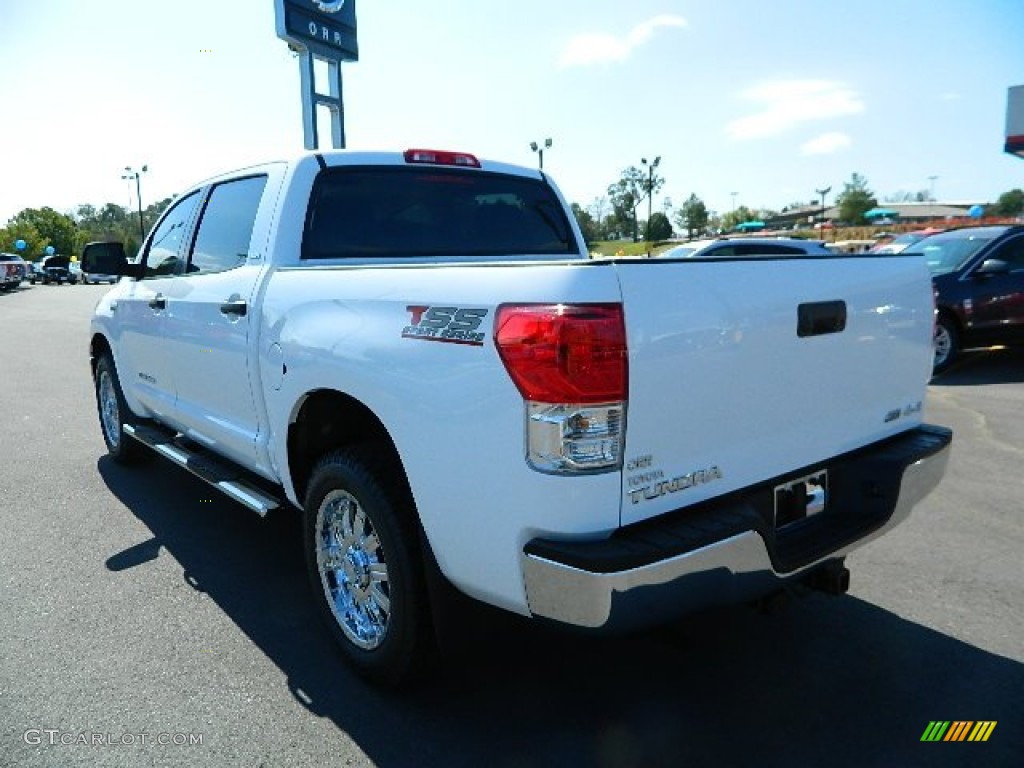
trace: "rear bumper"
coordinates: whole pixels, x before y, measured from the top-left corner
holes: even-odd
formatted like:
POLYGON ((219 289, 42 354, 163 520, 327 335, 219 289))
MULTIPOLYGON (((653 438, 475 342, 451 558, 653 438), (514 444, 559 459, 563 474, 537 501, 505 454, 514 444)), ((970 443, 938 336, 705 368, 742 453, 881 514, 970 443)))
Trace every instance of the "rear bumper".
POLYGON ((924 426, 827 463, 832 488, 827 511, 777 532, 772 521, 775 484, 791 478, 782 478, 727 498, 677 511, 653 520, 621 529, 607 540, 582 542, 535 539, 527 543, 521 556, 529 608, 533 615, 576 626, 618 630, 650 625, 712 606, 737 602, 769 593, 831 559, 842 556, 894 528, 940 482, 948 462, 953 432, 939 427, 924 426))

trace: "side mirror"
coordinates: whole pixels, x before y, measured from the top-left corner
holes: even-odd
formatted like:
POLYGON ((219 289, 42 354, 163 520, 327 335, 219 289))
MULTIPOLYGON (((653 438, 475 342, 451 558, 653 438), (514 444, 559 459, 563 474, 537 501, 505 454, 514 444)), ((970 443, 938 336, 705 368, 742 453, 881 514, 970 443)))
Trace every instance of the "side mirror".
POLYGON ((123 244, 115 241, 108 242, 95 242, 85 245, 81 259, 81 268, 84 273, 138 277, 141 272, 137 265, 129 263, 125 254, 123 244))
POLYGON ((1010 266, 1007 262, 1000 259, 992 258, 985 260, 973 274, 983 276, 990 276, 1010 273, 1010 266))

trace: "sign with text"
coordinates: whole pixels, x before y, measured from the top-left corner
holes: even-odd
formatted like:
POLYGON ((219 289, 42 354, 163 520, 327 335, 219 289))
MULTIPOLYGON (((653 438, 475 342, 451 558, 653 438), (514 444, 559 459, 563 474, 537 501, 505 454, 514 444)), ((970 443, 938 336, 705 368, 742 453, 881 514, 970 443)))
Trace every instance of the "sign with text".
POLYGON ((358 61, 358 54, 355 0, 275 0, 276 25, 277 35, 297 48, 307 50, 320 57, 341 61, 358 61))

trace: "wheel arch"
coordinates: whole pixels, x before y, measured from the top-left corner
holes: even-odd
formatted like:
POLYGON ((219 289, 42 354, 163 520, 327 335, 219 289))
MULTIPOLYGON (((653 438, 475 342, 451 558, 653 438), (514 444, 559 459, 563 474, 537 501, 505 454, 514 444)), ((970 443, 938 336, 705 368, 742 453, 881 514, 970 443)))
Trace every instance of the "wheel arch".
POLYGON ((333 450, 362 444, 377 444, 381 449, 389 452, 396 463, 402 470, 401 475, 405 491, 409 490, 403 463, 390 432, 373 410, 360 400, 338 390, 322 389, 308 392, 296 404, 288 426, 287 447, 288 471, 297 502, 304 502, 312 471, 320 457, 333 450))
POLYGON ((949 305, 941 304, 936 307, 936 312, 937 318, 949 318, 958 332, 962 333, 965 329, 965 324, 961 312, 954 307, 949 305))
POLYGON ((94 374, 98 359, 105 354, 109 354, 113 360, 114 357, 111 344, 107 338, 101 333, 94 333, 90 341, 89 347, 90 367, 94 374))

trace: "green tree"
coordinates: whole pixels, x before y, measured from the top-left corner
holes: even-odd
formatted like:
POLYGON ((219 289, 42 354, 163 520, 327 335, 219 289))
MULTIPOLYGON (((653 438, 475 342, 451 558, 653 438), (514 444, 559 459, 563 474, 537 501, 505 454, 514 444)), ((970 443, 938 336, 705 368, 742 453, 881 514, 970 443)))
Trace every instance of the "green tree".
POLYGON ((694 193, 684 202, 676 217, 676 222, 680 228, 686 230, 688 238, 691 239, 704 232, 708 225, 709 219, 709 214, 705 203, 694 193))
POLYGON ((631 211, 621 211, 613 207, 612 212, 604 219, 604 237, 609 240, 623 237, 629 234, 633 231, 633 219, 631 211))
POLYGON ((1018 216, 1024 213, 1024 191, 1018 188, 1002 193, 990 211, 997 216, 1018 216))
POLYGON ((31 223, 17 222, 12 218, 6 227, 0 229, 0 251, 16 253, 29 261, 34 260, 42 254, 47 243, 31 223), (18 250, 14 244, 19 240, 24 240, 27 246, 22 250, 18 250))
POLYGON ((48 245, 52 245, 58 254, 69 255, 74 254, 76 249, 77 223, 68 215, 59 213, 51 208, 45 207, 40 209, 24 209, 13 217, 8 224, 31 226, 45 242, 44 248, 48 245))
POLYGON ((596 239, 606 239, 608 235, 607 230, 607 216, 610 206, 607 198, 602 196, 594 198, 587 210, 594 222, 598 237, 596 239))
POLYGON ((839 216, 841 220, 850 224, 862 224, 866 223, 865 213, 878 205, 876 197, 869 189, 866 178, 857 173, 853 173, 850 180, 844 184, 844 189, 836 199, 839 206, 839 216))
POLYGON ((100 208, 90 205, 81 205, 74 211, 78 229, 78 239, 75 252, 81 251, 85 243, 98 240, 115 240, 123 243, 130 254, 139 242, 137 221, 126 208, 113 203, 107 203, 100 208))
POLYGON ((622 221, 631 220, 633 227, 633 238, 635 242, 638 238, 637 233, 636 208, 644 197, 644 184, 646 180, 646 176, 638 167, 631 166, 623 171, 618 181, 608 187, 607 192, 612 204, 616 218, 622 221))
POLYGON ((657 193, 663 186, 665 181, 664 177, 658 175, 653 166, 649 166, 646 172, 635 166, 631 166, 623 171, 618 181, 608 187, 608 195, 611 200, 616 216, 621 220, 631 219, 633 227, 633 238, 634 242, 638 241, 638 232, 637 207, 645 200, 657 193))
POLYGON ((754 214, 748 207, 741 206, 723 215, 721 223, 722 228, 727 231, 735 229, 737 225, 743 222, 753 220, 754 214))
POLYGON ((571 208, 575 216, 588 247, 594 242, 600 239, 597 225, 590 213, 586 210, 576 203, 572 203, 571 208))
POLYGON ((654 242, 671 239, 673 232, 672 225, 665 213, 661 212, 654 212, 651 216, 647 226, 648 238, 649 242, 654 242))

